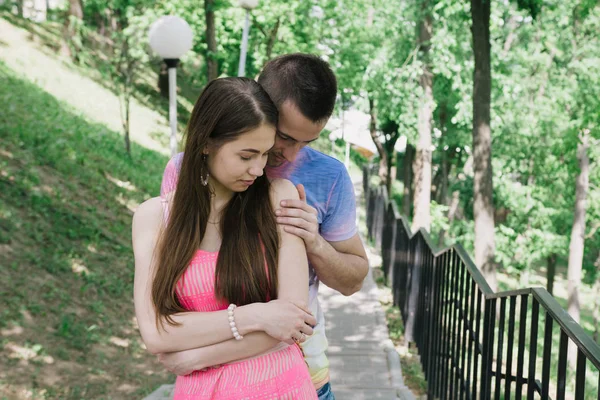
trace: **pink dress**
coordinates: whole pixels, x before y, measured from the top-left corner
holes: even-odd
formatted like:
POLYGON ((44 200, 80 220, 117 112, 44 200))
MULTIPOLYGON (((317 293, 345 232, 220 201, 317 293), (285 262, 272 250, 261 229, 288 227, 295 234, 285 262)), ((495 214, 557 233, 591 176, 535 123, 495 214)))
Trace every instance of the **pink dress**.
MULTIPOLYGON (((186 376, 179 376, 176 381, 173 400, 240 400, 244 399, 261 400, 294 400, 317 399, 316 391, 313 385, 301 351, 298 346, 283 343, 266 354, 212 368, 205 371, 196 371, 186 376)), ((215 271, 218 253, 198 250, 176 287, 176 293, 181 305, 189 311, 209 312, 227 309, 228 304, 216 299, 214 289, 215 271)))

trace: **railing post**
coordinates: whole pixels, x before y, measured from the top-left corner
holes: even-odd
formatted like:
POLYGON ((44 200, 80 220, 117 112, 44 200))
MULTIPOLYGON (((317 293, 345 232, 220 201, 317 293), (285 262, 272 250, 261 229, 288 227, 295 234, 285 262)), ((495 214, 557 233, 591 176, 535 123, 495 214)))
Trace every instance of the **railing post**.
POLYGON ((364 165, 363 168, 363 195, 365 202, 365 207, 367 219, 367 222, 369 217, 370 185, 369 186, 370 179, 370 174, 369 172, 370 170, 368 165, 364 165))
MULTIPOLYGON (((395 220, 396 226, 396 236, 394 246, 395 246, 394 267, 392 286, 394 305, 398 307, 403 313, 406 300, 406 284, 408 273, 407 269, 408 265, 409 239, 409 234, 406 230, 401 217, 395 220)), ((402 314, 403 321, 405 321, 405 313, 402 314)))
POLYGON ((377 189, 372 187, 369 188, 368 196, 369 202, 368 200, 367 217, 367 224, 368 238, 373 241, 374 227, 374 222, 376 217, 375 213, 376 197, 376 193, 377 189))
POLYGON ((393 277, 396 249, 395 245, 397 226, 396 220, 398 216, 397 207, 393 200, 389 200, 387 204, 387 208, 384 220, 384 226, 382 242, 382 266, 386 283, 391 284, 393 281, 393 277))
POLYGON ((407 316, 405 326, 405 343, 407 344, 414 341, 415 335, 415 320, 417 311, 423 258, 423 248, 424 242, 421 234, 418 234, 415 238, 414 246, 411 246, 411 252, 409 260, 410 282, 408 297, 407 312, 407 316))
POLYGON ((374 219, 375 221, 374 231, 374 235, 375 243, 378 248, 381 248, 382 242, 382 237, 384 221, 384 216, 388 199, 387 190, 384 185, 378 188, 374 219))
POLYGON ((481 400, 489 400, 491 396, 492 368, 495 326, 496 299, 485 299, 483 339, 483 349, 481 371, 481 400))
POLYGON ((368 194, 369 185, 370 177, 369 169, 369 165, 363 165, 362 171, 363 173, 363 195, 367 198, 368 198, 367 194, 368 194))

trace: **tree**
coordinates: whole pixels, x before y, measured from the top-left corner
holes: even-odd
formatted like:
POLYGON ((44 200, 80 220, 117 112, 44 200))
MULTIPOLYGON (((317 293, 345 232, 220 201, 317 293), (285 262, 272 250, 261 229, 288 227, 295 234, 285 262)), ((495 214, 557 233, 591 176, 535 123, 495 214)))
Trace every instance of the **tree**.
POLYGON ((74 59, 77 57, 77 48, 81 46, 81 44, 75 44, 74 41, 75 36, 80 25, 82 24, 84 16, 83 11, 83 5, 82 0, 69 0, 69 7, 63 26, 63 36, 64 42, 62 48, 62 53, 74 59))
POLYGON ((418 36, 417 40, 421 62, 422 73, 419 80, 422 91, 422 96, 419 107, 418 124, 418 142, 416 148, 416 154, 414 162, 414 214, 411 228, 413 232, 421 228, 431 231, 431 213, 430 209, 431 197, 432 167, 432 121, 434 104, 433 95, 433 76, 429 62, 429 52, 432 35, 432 17, 428 9, 429 1, 424 1, 421 6, 422 15, 418 27, 418 36))
POLYGON ((579 322, 580 318, 580 304, 579 293, 581 281, 582 266, 584 250, 586 203, 587 194, 589 189, 589 159, 588 154, 590 130, 585 130, 581 133, 580 142, 578 146, 577 157, 580 171, 577 177, 576 186, 576 200, 574 210, 574 217, 569 250, 568 277, 568 312, 575 321, 579 322))
POLYGON ((207 48, 206 52, 207 72, 207 82, 210 82, 218 77, 218 66, 216 56, 217 50, 217 46, 215 32, 215 25, 214 10, 215 0, 205 0, 204 4, 206 23, 206 40, 207 48))
POLYGON ((497 287, 496 277, 495 254, 495 232, 493 194, 491 134, 490 117, 491 91, 491 67, 490 20, 491 0, 471 0, 471 7, 473 46, 475 65, 473 80, 473 142, 474 196, 475 248, 475 263, 481 270, 491 288, 495 291, 497 287))
POLYGON ((399 125, 394 121, 385 119, 380 125, 381 132, 385 139, 383 144, 383 148, 386 154, 387 162, 387 170, 385 174, 386 179, 385 183, 388 194, 392 194, 393 190, 392 182, 396 179, 396 173, 397 159, 395 146, 399 138, 399 125))

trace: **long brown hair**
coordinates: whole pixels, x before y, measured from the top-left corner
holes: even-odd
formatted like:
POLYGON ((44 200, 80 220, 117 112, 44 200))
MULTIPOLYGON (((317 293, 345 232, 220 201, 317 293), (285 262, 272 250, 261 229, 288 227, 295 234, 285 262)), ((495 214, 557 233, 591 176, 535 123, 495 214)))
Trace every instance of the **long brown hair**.
MULTIPOLYGON (((209 83, 196 102, 187 127, 185 148, 179 176, 166 227, 162 231, 157 245, 156 266, 152 287, 152 296, 158 323, 162 324, 161 316, 171 325, 177 325, 170 315, 179 312, 186 311, 179 302, 175 293, 176 285, 199 248, 205 233, 211 208, 211 197, 210 186, 201 185, 201 174, 208 168, 203 157, 203 151, 207 148, 212 151, 265 123, 276 127, 278 119, 278 111, 266 92, 255 81, 245 78, 221 78, 209 83)), ((279 244, 276 221, 269 197, 270 183, 263 174, 244 192, 235 193, 223 210, 220 225, 222 239, 217 262, 215 277, 215 290, 218 298, 240 305, 271 300, 277 298, 277 264, 279 244)))

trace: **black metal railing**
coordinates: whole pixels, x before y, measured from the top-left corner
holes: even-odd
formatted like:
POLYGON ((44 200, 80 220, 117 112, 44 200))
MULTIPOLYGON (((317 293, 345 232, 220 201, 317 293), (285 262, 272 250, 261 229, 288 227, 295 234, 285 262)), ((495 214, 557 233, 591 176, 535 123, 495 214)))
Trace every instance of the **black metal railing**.
POLYGON ((437 251, 426 231, 422 229, 412 234, 405 219, 400 215, 395 203, 389 200, 384 188, 369 184, 373 168, 365 167, 363 171, 364 192, 367 203, 367 224, 369 238, 381 247, 384 275, 393 292, 394 305, 399 307, 404 324, 405 341, 416 343, 427 384, 427 391, 429 399, 518 399, 522 398, 600 400, 600 348, 544 288, 533 288, 494 293, 480 272, 461 245, 437 251), (568 345, 576 357, 569 361, 568 345))

